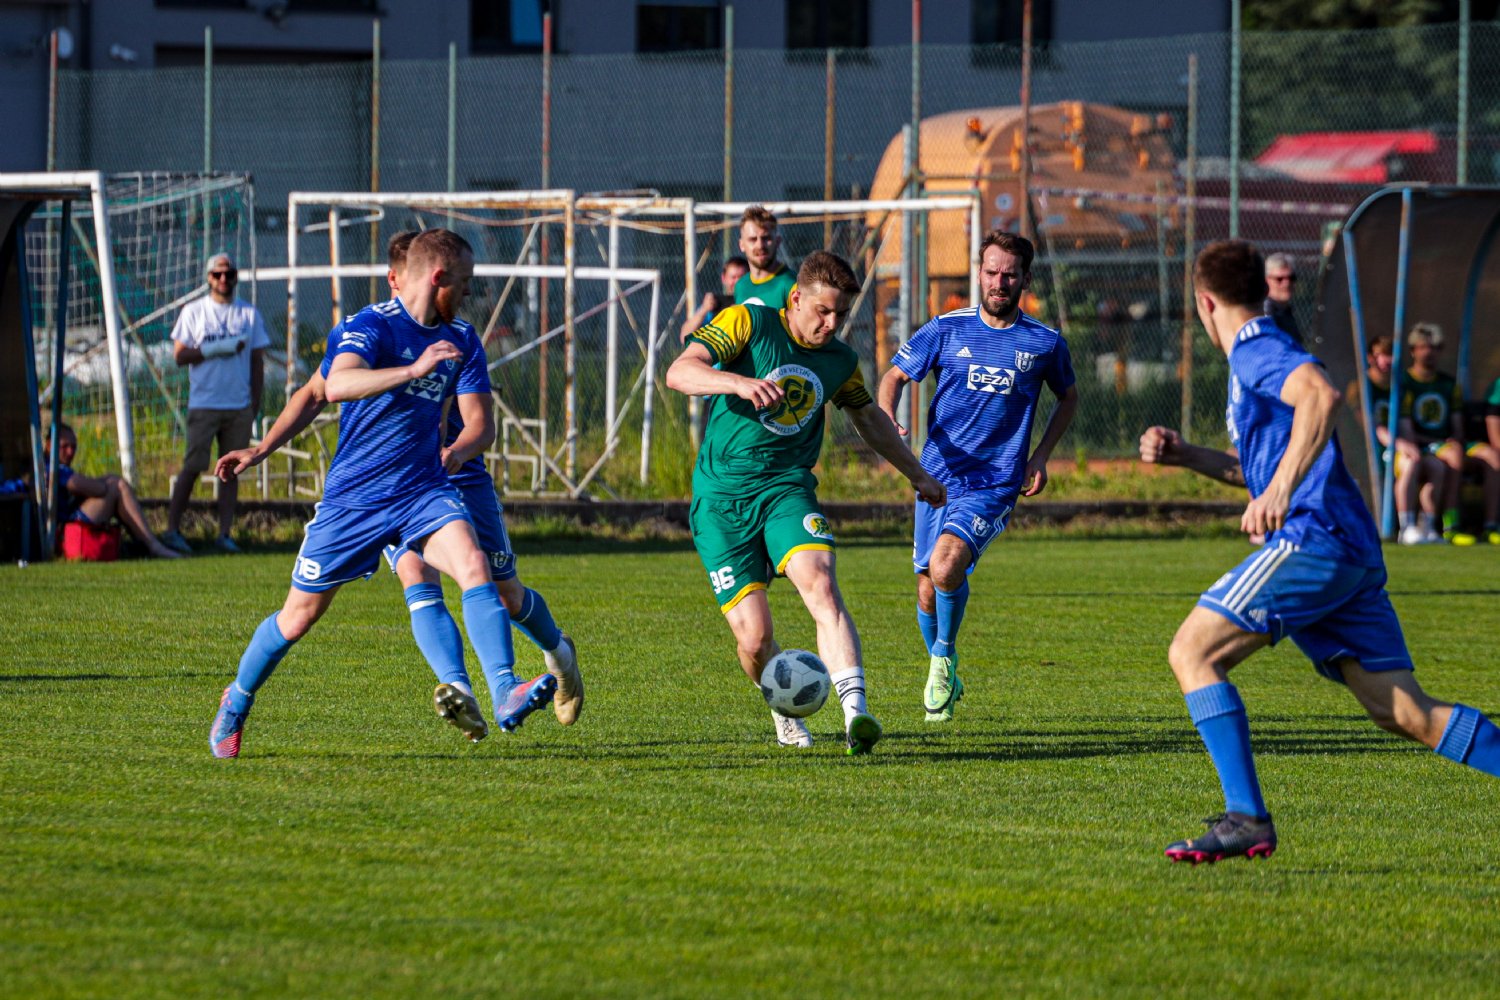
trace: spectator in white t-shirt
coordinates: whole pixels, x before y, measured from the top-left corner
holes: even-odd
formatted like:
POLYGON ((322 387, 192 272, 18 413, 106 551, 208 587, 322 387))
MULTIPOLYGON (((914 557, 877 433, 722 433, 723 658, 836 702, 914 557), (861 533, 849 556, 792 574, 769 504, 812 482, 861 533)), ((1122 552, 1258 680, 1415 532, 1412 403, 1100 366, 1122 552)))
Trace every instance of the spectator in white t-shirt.
MULTIPOLYGON (((249 446, 254 416, 260 409, 263 378, 263 355, 271 340, 256 308, 234 295, 238 277, 233 259, 222 252, 209 259, 207 268, 208 296, 191 301, 180 314, 172 334, 176 365, 189 367, 190 377, 186 458, 171 495, 167 532, 160 537, 164 543, 185 554, 192 550, 180 531, 181 521, 196 482, 210 464, 210 448, 217 438, 219 456, 249 446)), ((231 536, 237 501, 237 482, 219 484, 218 507, 219 535, 215 544, 220 551, 231 553, 240 551, 231 536)))

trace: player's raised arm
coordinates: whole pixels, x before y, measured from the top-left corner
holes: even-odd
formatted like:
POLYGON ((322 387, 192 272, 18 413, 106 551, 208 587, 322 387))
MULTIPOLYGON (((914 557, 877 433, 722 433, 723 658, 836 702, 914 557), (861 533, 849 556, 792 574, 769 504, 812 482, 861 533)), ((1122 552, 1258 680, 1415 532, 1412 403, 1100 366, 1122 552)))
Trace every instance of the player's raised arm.
POLYGON ((463 354, 458 347, 446 340, 440 340, 429 345, 415 361, 408 365, 374 369, 360 354, 349 352, 339 353, 334 359, 327 381, 327 397, 330 402, 341 402, 374 397, 415 379, 428 375, 443 361, 463 359, 463 354))
POLYGON ((231 482, 248 469, 259 464, 312 423, 327 405, 326 387, 322 373, 318 370, 308 382, 293 393, 271 427, 256 446, 224 453, 216 462, 215 473, 221 481, 231 482))
POLYGON ((762 409, 775 405, 784 399, 784 392, 776 383, 763 379, 751 378, 713 367, 714 359, 708 348, 700 343, 690 342, 669 368, 665 376, 668 387, 688 395, 735 395, 762 409))
POLYGON ((901 424, 897 416, 897 408, 906 385, 913 379, 898 367, 892 366, 881 379, 877 389, 877 400, 879 408, 890 420, 901 437, 907 437, 908 430, 901 424))
POLYGON ((1342 395, 1329 381, 1325 371, 1319 364, 1309 361, 1298 366, 1286 377, 1280 392, 1280 400, 1293 408, 1293 418, 1288 445, 1267 488, 1249 503, 1242 521, 1242 529, 1252 534, 1273 532, 1281 528, 1285 520, 1292 496, 1333 435, 1337 410, 1342 403, 1342 395))
POLYGON ((866 405, 861 407, 850 407, 846 412, 860 437, 907 478, 916 490, 920 498, 934 508, 941 508, 946 502, 946 491, 944 486, 923 469, 919 461, 902 439, 896 424, 879 406, 866 405))
POLYGON ((1187 443, 1176 430, 1160 426, 1152 426, 1141 435, 1139 446, 1141 460, 1146 463, 1179 466, 1231 485, 1242 487, 1246 485, 1243 470, 1238 457, 1229 452, 1187 443))

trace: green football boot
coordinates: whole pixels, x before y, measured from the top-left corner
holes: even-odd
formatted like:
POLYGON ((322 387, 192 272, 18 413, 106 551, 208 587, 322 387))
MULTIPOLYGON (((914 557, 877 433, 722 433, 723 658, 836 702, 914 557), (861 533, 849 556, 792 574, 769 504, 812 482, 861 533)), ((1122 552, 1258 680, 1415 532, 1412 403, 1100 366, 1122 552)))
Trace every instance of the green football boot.
POLYGON ((847 754, 852 755, 864 755, 870 753, 883 735, 882 725, 868 711, 854 715, 849 721, 847 728, 847 754))
POLYGON ((929 675, 924 692, 924 706, 927 722, 944 722, 952 720, 954 706, 963 697, 964 686, 957 674, 957 653, 949 657, 931 656, 929 675))

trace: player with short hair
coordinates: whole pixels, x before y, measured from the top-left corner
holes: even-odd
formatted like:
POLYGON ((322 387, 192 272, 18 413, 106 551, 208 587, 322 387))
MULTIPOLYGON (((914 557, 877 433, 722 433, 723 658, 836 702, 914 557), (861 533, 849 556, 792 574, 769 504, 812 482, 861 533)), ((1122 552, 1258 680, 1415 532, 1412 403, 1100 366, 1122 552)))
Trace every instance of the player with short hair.
POLYGON ((1277 846, 1276 830, 1261 794, 1250 745, 1248 716, 1228 672, 1256 651, 1289 636, 1324 677, 1345 684, 1379 727, 1434 748, 1438 754, 1492 775, 1500 775, 1500 729, 1476 709, 1431 698, 1414 679, 1413 664, 1388 595, 1379 534, 1345 463, 1333 426, 1342 400, 1320 363, 1260 311, 1265 294, 1264 261, 1251 243, 1221 240, 1202 250, 1194 268, 1195 307, 1212 343, 1226 354, 1230 367, 1228 426, 1239 456, 1187 443, 1166 428, 1152 427, 1141 438, 1141 455, 1145 461, 1182 465, 1226 482, 1248 486, 1251 496, 1240 525, 1247 533, 1265 533, 1267 543, 1205 591, 1174 637, 1167 655, 1194 723, 1217 770, 1226 800, 1225 812, 1211 820, 1206 834, 1172 843, 1164 851, 1169 859, 1196 863, 1237 856, 1269 856, 1277 846))
MULTIPOLYGON (((833 532, 818 503, 812 469, 820 454, 824 432, 824 404, 831 401, 846 412, 859 435, 907 477, 923 500, 941 506, 945 490, 918 463, 866 389, 855 350, 836 338, 859 287, 847 262, 822 250, 805 259, 785 310, 756 305, 732 305, 695 333, 667 372, 667 385, 681 393, 714 396, 694 471, 690 521, 697 549, 723 614, 735 637, 740 665, 756 684, 765 665, 780 649, 774 638, 766 589, 773 575, 785 575, 797 589, 817 625, 818 649, 843 706, 848 753, 867 754, 881 737, 881 725, 867 709, 860 639, 836 583, 833 532)), ((803 721, 772 712, 779 744, 808 747, 813 740, 803 721)))
POLYGON ((777 258, 782 241, 777 217, 761 205, 752 205, 745 209, 742 217, 738 244, 748 263, 748 270, 734 285, 734 302, 741 305, 761 305, 777 309, 787 307, 789 293, 796 283, 796 274, 777 258))
POLYGON ((1444 342, 1441 328, 1431 323, 1417 323, 1407 336, 1413 362, 1401 380, 1401 436, 1414 440, 1424 451, 1435 456, 1448 466, 1443 515, 1443 538, 1456 545, 1473 545, 1477 537, 1460 529, 1460 497, 1464 472, 1479 471, 1483 485, 1483 536, 1500 545, 1500 452, 1484 441, 1466 441, 1463 415, 1464 397, 1456 378, 1438 369, 1436 361, 1444 342))
MULTIPOLYGON (((552 707, 562 725, 574 724, 583 706, 583 687, 573 640, 559 629, 542 594, 522 585, 492 480, 483 464, 481 436, 462 445, 458 440, 465 428, 455 408, 450 405, 443 457, 447 461, 470 456, 448 480, 459 489, 511 623, 542 651, 547 670, 559 681, 552 707)), ((481 714, 468 712, 473 693, 463 662, 462 637, 443 599, 440 575, 407 547, 388 546, 384 554, 402 584, 415 640, 439 680, 433 699, 439 716, 451 722, 475 742, 485 737, 488 728, 481 714)), ((309 381, 295 392, 263 440, 254 447, 233 452, 218 460, 216 475, 230 481, 259 463, 307 427, 327 405, 325 380, 330 362, 327 358, 309 381)), ((408 248, 417 231, 400 232, 388 242, 388 280, 393 293, 399 293, 408 248)), ((485 353, 476 351, 469 363, 485 365, 485 353)), ((455 318, 454 326, 472 329, 464 320, 455 318)), ((329 338, 337 339, 341 326, 329 338)))
POLYGON ((900 349, 878 387, 879 405, 903 433, 895 412, 904 387, 936 371, 936 388, 929 407, 927 440, 921 456, 923 467, 947 488, 947 504, 938 510, 919 503, 915 508, 913 564, 917 577, 918 625, 930 658, 923 700, 928 722, 949 722, 965 688, 958 675, 957 636, 969 595, 968 577, 990 544, 1005 528, 1018 496, 1035 496, 1046 487, 1046 463, 1077 409, 1078 395, 1067 343, 1058 332, 1022 312, 1021 301, 1030 281, 1034 247, 1025 237, 997 230, 986 235, 980 247, 980 305, 957 309, 930 320, 900 349), (1044 384, 1057 399, 1040 441, 1027 457, 1034 417, 1044 384))
MULTIPOLYGON (((398 543, 419 551, 427 563, 463 586, 464 623, 499 707, 497 723, 510 730, 551 700, 558 681, 548 673, 527 682, 515 678, 507 614, 492 581, 488 560, 479 547, 461 497, 445 477, 438 426, 444 402, 453 398, 468 423, 493 431, 486 369, 468 363, 482 348, 471 327, 454 325, 473 273, 473 252, 467 242, 451 231, 433 228, 414 238, 408 251, 405 280, 399 297, 367 308, 342 322, 329 348, 331 362, 326 378, 327 400, 342 403, 339 443, 316 516, 308 524, 284 606, 261 623, 242 656, 236 680, 226 689, 209 735, 215 757, 238 756, 243 728, 257 691, 289 650, 327 610, 342 583, 374 574, 385 546, 398 543)), ((470 694, 462 708, 465 717, 480 716, 470 694)))

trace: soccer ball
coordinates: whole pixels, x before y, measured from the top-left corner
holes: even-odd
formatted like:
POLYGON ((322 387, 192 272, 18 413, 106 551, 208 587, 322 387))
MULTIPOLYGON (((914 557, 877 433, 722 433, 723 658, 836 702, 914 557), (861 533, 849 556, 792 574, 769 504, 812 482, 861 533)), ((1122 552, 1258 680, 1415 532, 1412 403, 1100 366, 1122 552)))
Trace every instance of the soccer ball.
POLYGON ((827 700, 831 684, 827 669, 816 655, 806 650, 788 649, 776 655, 765 665, 760 681, 761 692, 770 708, 781 715, 796 718, 805 718, 817 712, 827 700))

